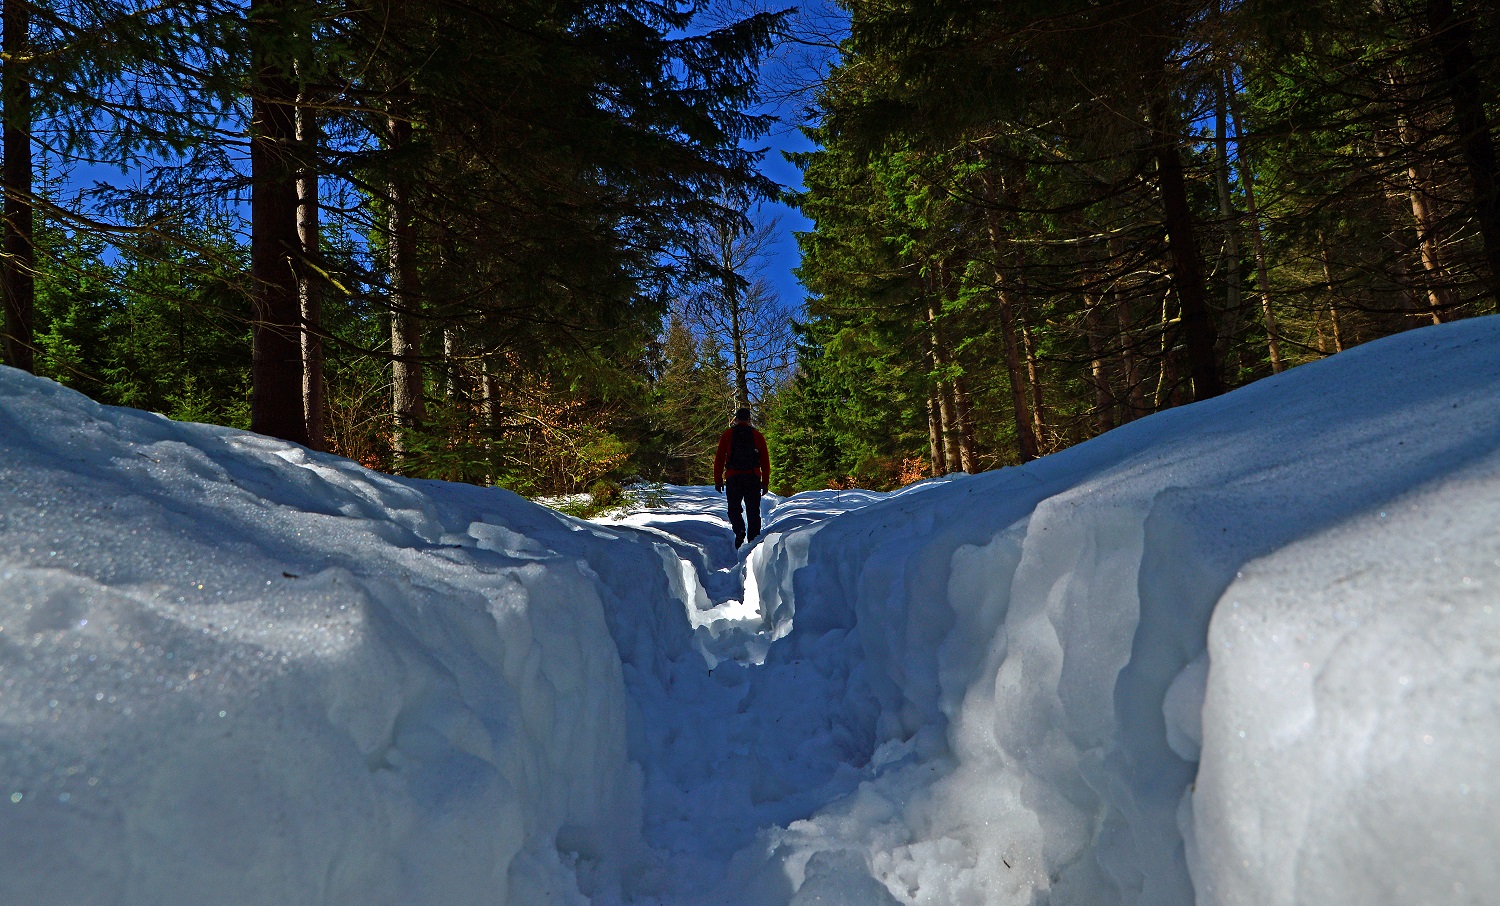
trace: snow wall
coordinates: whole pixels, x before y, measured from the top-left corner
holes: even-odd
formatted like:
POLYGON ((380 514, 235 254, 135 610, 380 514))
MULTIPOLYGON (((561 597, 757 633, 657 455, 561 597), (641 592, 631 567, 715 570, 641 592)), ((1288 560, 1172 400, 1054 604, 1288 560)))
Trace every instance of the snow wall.
MULTIPOLYGON (((1490 318, 1402 334, 1257 383, 1213 401, 1159 414, 1029 465, 954 481, 791 532, 753 554, 764 613, 786 637, 770 652, 773 660, 815 659, 834 637, 850 635, 863 662, 847 713, 878 745, 858 792, 767 838, 763 852, 798 892, 793 903, 1176 904, 1489 903, 1500 884, 1500 561, 1500 320, 1490 318)), ((747 861, 741 884, 775 887, 747 861)))
POLYGON ((1500 614, 1500 540, 1500 320, 1489 318, 1430 328, 1369 344, 1205 403, 1153 416, 1028 466, 919 486, 829 519, 794 498, 750 554, 746 591, 758 597, 769 649, 741 678, 705 667, 684 609, 705 607, 708 579, 685 542, 560 517, 504 492, 390 478, 282 442, 98 405, 47 382, 0 368, 0 904, 377 903, 1111 904, 1484 903, 1500 888, 1500 614), (816 756, 843 759, 823 797, 760 782, 770 822, 706 883, 679 897, 648 826, 662 751, 713 754, 661 730, 672 703, 736 681, 748 684, 739 711, 770 701, 799 710, 816 756))
POLYGON ((669 546, 558 515, 507 492, 394 478, 256 435, 98 405, 55 384, 0 367, 0 904, 394 904, 583 903, 580 891, 607 897, 640 849, 640 768, 627 757, 631 705, 623 674, 649 685, 673 658, 694 657, 682 605, 691 597, 669 546))

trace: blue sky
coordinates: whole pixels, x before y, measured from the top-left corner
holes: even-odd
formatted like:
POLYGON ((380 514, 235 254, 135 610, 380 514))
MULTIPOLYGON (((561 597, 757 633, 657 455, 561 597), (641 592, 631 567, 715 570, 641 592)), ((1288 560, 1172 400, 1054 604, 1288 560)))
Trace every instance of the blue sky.
MULTIPOLYGON (((775 254, 766 271, 766 275, 776 288, 783 304, 800 309, 804 300, 804 290, 793 274, 793 269, 798 266, 800 258, 793 232, 810 229, 813 224, 795 209, 779 204, 768 204, 763 213, 780 217, 780 235, 775 248, 775 254)), ((783 151, 810 151, 814 146, 799 132, 785 123, 764 139, 770 146, 761 168, 763 173, 784 187, 796 190, 802 189, 799 170, 783 157, 783 151)))
MULTIPOLYGON (((834 0, 801 0, 789 23, 789 37, 762 69, 762 89, 767 100, 761 109, 778 117, 780 122, 765 136, 750 145, 754 148, 768 148, 760 171, 784 187, 795 190, 802 189, 800 171, 783 157, 783 152, 812 150, 815 146, 797 129, 812 101, 818 82, 836 53, 833 49, 848 30, 848 13, 834 0)), ((780 217, 780 235, 774 255, 765 272, 785 305, 800 311, 805 300, 805 291, 792 273, 800 259, 793 233, 810 229, 813 225, 796 210, 780 204, 767 205, 762 214, 780 217)), ((747 0, 752 8, 762 8, 766 0, 747 0)))

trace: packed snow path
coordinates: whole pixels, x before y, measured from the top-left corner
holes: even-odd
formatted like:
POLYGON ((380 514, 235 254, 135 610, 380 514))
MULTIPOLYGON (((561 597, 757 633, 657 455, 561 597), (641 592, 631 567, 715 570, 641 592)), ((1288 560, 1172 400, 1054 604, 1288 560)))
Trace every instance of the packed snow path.
MULTIPOLYGON (((763 608, 754 577, 775 574, 783 536, 838 514, 853 511, 888 496, 859 491, 810 493, 782 503, 772 496, 762 501, 764 535, 737 553, 725 512, 725 498, 711 489, 673 487, 659 506, 609 521, 669 537, 705 592, 688 612, 700 656, 679 664, 666 689, 626 677, 648 727, 641 760, 646 771, 645 837, 666 859, 662 873, 673 879, 670 890, 651 895, 655 901, 721 903, 747 895, 740 877, 730 890, 720 884, 732 855, 753 843, 758 830, 791 824, 855 788, 875 748, 875 702, 851 695, 851 641, 848 630, 834 632, 812 647, 773 646, 789 627, 789 617, 763 608)), ((792 890, 753 893, 752 903, 784 901, 792 890)))
POLYGON ((501 491, 393 478, 255 435, 99 406, 52 383, 0 368, 0 904, 227 904, 864 906, 1490 903, 1500 884, 1500 676, 1500 320, 1488 318, 1424 329, 1357 348, 1204 403, 1156 415, 1025 467, 917 485, 893 495, 818 493, 779 502, 740 572, 708 490, 674 489, 668 510, 601 525, 570 519, 501 491))

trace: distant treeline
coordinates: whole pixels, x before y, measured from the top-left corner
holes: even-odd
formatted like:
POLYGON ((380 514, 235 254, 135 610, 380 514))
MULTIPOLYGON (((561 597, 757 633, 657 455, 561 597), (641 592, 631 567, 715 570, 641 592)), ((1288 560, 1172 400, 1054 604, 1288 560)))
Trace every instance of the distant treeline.
POLYGON ((816 227, 802 236, 802 278, 811 292, 796 380, 775 398, 771 414, 782 488, 849 480, 880 487, 926 472, 972 471, 1023 462, 1162 409, 1194 401, 1396 331, 1495 311, 1500 292, 1500 185, 1493 142, 1500 73, 1500 7, 1476 0, 1113 0, 855 2, 840 62, 821 88, 813 137, 821 148, 800 158, 806 186, 800 206, 816 227))
POLYGON ((138 0, 5 0, 3 28, 3 294, 5 363, 57 379, 103 401, 248 428, 408 474, 498 483, 532 493, 574 492, 607 475, 702 480, 705 451, 736 402, 735 364, 746 367, 745 349, 715 340, 708 313, 734 312, 755 290, 725 249, 755 233, 746 213, 776 191, 741 144, 763 134, 770 121, 755 114, 757 68, 784 23, 781 14, 726 16, 693 5, 619 0, 382 0, 354 5, 320 0, 200 0, 159 5, 138 0))

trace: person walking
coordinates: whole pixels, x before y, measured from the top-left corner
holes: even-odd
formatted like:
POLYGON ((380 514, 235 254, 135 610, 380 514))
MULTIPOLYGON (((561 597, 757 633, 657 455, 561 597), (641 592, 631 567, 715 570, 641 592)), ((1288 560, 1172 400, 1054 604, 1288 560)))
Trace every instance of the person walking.
POLYGON ((759 535, 761 527, 760 497, 768 492, 769 470, 769 454, 764 436, 751 425, 751 412, 747 407, 736 410, 733 424, 720 435, 714 465, 715 490, 723 493, 727 485, 728 517, 734 532, 737 550, 747 539, 752 541, 759 535))

